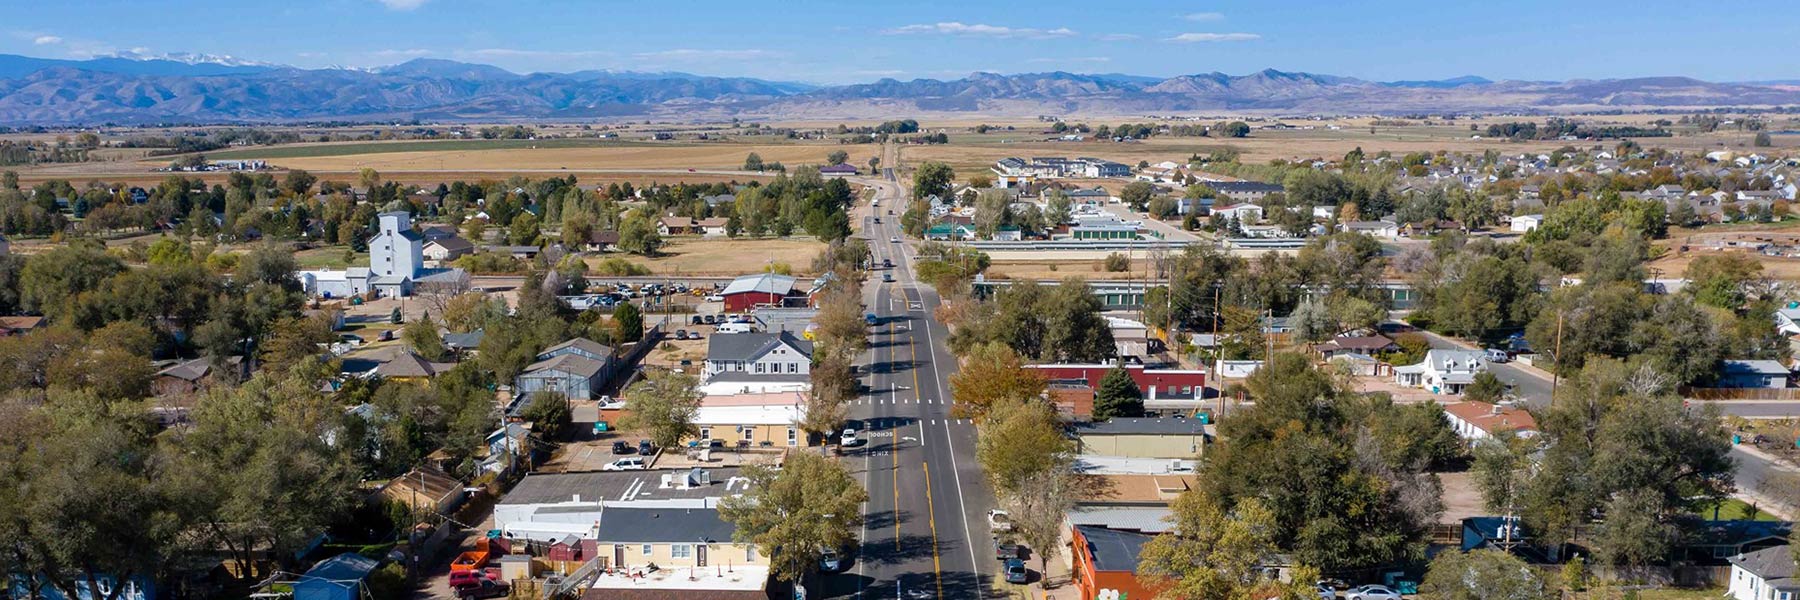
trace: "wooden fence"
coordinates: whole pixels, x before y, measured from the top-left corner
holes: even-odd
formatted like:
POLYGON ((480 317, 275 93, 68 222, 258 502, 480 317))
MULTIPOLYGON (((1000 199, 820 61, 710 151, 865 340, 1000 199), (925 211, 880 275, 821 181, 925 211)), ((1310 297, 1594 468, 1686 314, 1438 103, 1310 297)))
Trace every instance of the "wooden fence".
POLYGON ((1800 388, 1782 388, 1778 389, 1764 388, 1689 388, 1685 387, 1678 390, 1683 397, 1695 400, 1710 401, 1749 400, 1782 401, 1791 401, 1800 400, 1800 388))

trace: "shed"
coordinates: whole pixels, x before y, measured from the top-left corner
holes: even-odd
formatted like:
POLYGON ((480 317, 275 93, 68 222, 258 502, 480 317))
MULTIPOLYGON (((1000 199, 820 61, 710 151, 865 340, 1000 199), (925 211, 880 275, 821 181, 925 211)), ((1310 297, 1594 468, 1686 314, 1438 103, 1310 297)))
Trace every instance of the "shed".
POLYGON ((376 560, 354 553, 343 553, 318 563, 304 574, 299 582, 293 585, 293 600, 360 600, 361 588, 366 578, 379 565, 376 560))

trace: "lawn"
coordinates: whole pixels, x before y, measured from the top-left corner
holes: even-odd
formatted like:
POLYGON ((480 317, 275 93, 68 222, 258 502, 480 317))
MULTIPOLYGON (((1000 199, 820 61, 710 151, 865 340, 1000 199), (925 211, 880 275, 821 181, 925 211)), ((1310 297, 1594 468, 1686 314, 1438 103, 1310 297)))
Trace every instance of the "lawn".
MULTIPOLYGON (((1735 498, 1727 498, 1716 510, 1704 509, 1695 512, 1704 519, 1714 519, 1715 515, 1718 519, 1727 520, 1744 519, 1749 513, 1750 506, 1746 503, 1735 498)), ((1755 513, 1753 520, 1764 521, 1774 521, 1779 520, 1774 516, 1760 510, 1755 513)))
POLYGON ((343 269, 353 265, 367 266, 369 257, 368 253, 356 253, 352 255, 349 261, 345 260, 346 247, 336 246, 330 246, 306 250, 296 253, 295 257, 298 267, 304 270, 343 269))

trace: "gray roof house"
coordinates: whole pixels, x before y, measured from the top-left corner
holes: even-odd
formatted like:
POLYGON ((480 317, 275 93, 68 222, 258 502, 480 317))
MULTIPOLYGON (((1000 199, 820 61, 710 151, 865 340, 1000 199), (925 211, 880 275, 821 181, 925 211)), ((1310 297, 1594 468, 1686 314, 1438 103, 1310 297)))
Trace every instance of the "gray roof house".
POLYGON ((541 361, 565 354, 573 354, 597 361, 608 362, 612 360, 615 353, 613 348, 586 338, 574 338, 549 347, 540 352, 536 358, 541 361))
POLYGON ((1800 596, 1800 578, 1796 578, 1796 564, 1789 545, 1780 545, 1732 557, 1729 561, 1731 565, 1728 594, 1735 600, 1794 600, 1800 596))
POLYGON ((813 344, 787 331, 768 333, 715 334, 708 339, 707 374, 709 379, 722 373, 766 375, 809 375, 813 344))
MULTIPOLYGON (((608 368, 607 363, 572 353, 555 355, 530 365, 519 375, 515 383, 515 393, 522 398, 539 392, 559 392, 572 399, 589 399, 604 383, 608 368)), ((518 406, 527 406, 521 401, 518 406)))
POLYGON ((1719 383, 1720 387, 1747 388, 1787 388, 1790 374, 1789 369, 1776 360, 1724 360, 1721 366, 1721 375, 1719 383))

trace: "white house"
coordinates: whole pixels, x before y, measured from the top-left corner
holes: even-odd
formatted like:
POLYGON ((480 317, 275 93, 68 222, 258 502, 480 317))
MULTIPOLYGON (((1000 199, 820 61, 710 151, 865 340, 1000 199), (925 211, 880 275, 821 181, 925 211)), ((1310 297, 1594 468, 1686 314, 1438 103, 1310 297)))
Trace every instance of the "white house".
POLYGON ((1800 335, 1800 306, 1793 306, 1791 305, 1777 310, 1775 318, 1778 331, 1786 336, 1800 335))
POLYGON ((1465 401, 1452 403, 1442 406, 1445 417, 1457 435, 1472 444, 1481 440, 1491 438, 1501 431, 1510 431, 1522 437, 1536 436, 1537 424, 1530 413, 1520 408, 1498 404, 1465 401))
POLYGON ((1389 221, 1353 221, 1339 224, 1340 231, 1363 233, 1379 239, 1396 240, 1399 236, 1399 224, 1389 221))
POLYGON ((1518 233, 1528 233, 1538 228, 1541 224, 1544 218, 1543 214, 1531 214, 1529 215, 1520 215, 1512 217, 1510 227, 1510 231, 1518 233))
POLYGON ((709 377, 727 373, 766 375, 809 375, 812 355, 812 344, 785 331, 768 333, 751 333, 717 334, 708 339, 707 373, 709 377))
POLYGON ((1218 378, 1227 379, 1236 379, 1247 378, 1263 365, 1263 361, 1257 360, 1220 360, 1215 362, 1214 372, 1218 378))
POLYGON ((1212 214, 1236 218, 1241 223, 1254 223, 1259 222, 1263 219, 1264 213, 1262 207, 1254 204, 1233 204, 1235 205, 1213 206, 1212 214))
POLYGON ((1736 556, 1728 559, 1732 566, 1728 590, 1728 595, 1735 600, 1796 600, 1800 595, 1800 578, 1796 578, 1795 560, 1788 545, 1780 545, 1736 556))
POLYGON ((1473 382, 1474 377, 1488 368, 1487 360, 1482 352, 1474 350, 1431 349, 1423 361, 1414 365, 1399 366, 1394 368, 1396 384, 1427 389, 1436 394, 1460 394, 1466 386, 1473 382))

